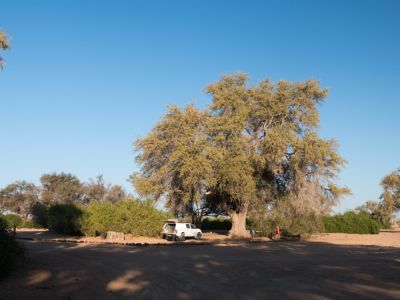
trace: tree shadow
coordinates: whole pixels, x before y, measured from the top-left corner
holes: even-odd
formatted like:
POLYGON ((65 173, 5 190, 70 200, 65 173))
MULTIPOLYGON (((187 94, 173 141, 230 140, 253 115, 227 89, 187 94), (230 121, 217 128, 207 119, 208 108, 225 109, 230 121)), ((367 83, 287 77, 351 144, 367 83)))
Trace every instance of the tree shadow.
POLYGON ((400 248, 369 246, 346 246, 304 241, 298 242, 272 242, 252 244, 226 245, 182 245, 135 247, 112 245, 73 244, 24 241, 30 257, 30 263, 7 279, 0 283, 0 299, 137 299, 261 299, 270 298, 299 299, 353 298, 378 299, 400 299, 400 248))

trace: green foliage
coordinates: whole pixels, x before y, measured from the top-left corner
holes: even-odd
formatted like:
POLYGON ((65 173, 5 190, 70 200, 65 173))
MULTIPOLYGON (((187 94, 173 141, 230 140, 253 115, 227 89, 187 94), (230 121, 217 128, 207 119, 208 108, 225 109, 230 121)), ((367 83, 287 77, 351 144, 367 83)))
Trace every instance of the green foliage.
POLYGON ((90 179, 89 183, 84 184, 82 189, 84 193, 84 198, 86 198, 86 202, 94 201, 105 200, 112 202, 117 202, 122 200, 126 198, 126 193, 123 187, 118 185, 105 184, 102 174, 93 179, 90 179))
POLYGON ((24 251, 22 247, 18 244, 13 236, 6 231, 12 226, 18 223, 17 219, 8 217, 9 220, 7 220, 7 216, 0 215, 0 279, 6 275, 14 269, 16 263, 18 258, 23 255, 24 251))
POLYGON ((118 231, 122 226, 122 220, 119 215, 119 212, 116 205, 114 205, 110 202, 106 201, 93 201, 85 208, 84 213, 82 217, 82 231, 85 235, 90 236, 96 236, 106 232, 107 231, 118 231))
POLYGON ((14 237, 5 231, 0 231, 0 278, 6 275, 15 268, 16 262, 19 257, 23 256, 24 252, 23 248, 18 244, 14 237))
POLYGON ((32 183, 24 181, 17 181, 8 185, 4 188, 0 190, 0 209, 6 209, 11 211, 22 215, 25 217, 29 214, 29 210, 32 204, 38 200, 39 193, 39 189, 32 183))
POLYGON ((301 234, 302 237, 307 237, 314 233, 323 231, 323 225, 321 219, 321 207, 317 208, 312 207, 310 203, 303 203, 303 206, 298 204, 302 202, 302 198, 295 201, 290 197, 281 199, 267 208, 263 203, 256 203, 251 207, 250 214, 254 222, 254 229, 261 232, 264 235, 268 235, 273 232, 278 225, 282 232, 294 235, 301 234))
POLYGON ((90 203, 85 209, 82 221, 82 232, 89 236, 95 236, 106 232, 107 231, 117 231, 131 234, 137 236, 155 236, 159 235, 165 220, 171 217, 171 215, 165 212, 155 209, 152 201, 125 200, 114 204, 110 202, 99 201, 90 203))
POLYGON ((63 203, 70 203, 82 201, 84 197, 83 185, 76 176, 66 173, 60 173, 44 174, 40 179, 42 184, 41 197, 43 202, 48 204, 63 203))
POLYGON ((388 175, 383 178, 381 182, 381 186, 383 187, 384 191, 381 197, 383 201, 385 208, 392 213, 396 211, 400 210, 400 168, 399 168, 394 171, 388 175))
POLYGON ((80 234, 81 232, 80 224, 81 220, 80 219, 83 213, 82 209, 77 206, 73 204, 67 203, 69 204, 56 204, 49 207, 48 214, 47 224, 49 229, 57 232, 69 234, 80 234))
POLYGON ((393 211, 393 210, 386 205, 386 201, 382 200, 384 201, 377 202, 373 201, 367 201, 365 204, 360 206, 355 209, 355 211, 359 213, 363 213, 367 214, 379 224, 380 228, 385 229, 389 229, 392 227, 393 211))
MULTIPOLYGON (((245 235, 245 221, 248 209, 254 202, 261 202, 272 209, 283 199, 292 202, 293 210, 307 208, 312 211, 312 215, 320 215, 327 212, 336 202, 338 198, 349 190, 335 185, 336 176, 345 161, 337 154, 337 143, 333 140, 325 140, 318 136, 319 119, 317 105, 322 102, 327 95, 327 90, 320 87, 319 82, 312 80, 297 82, 280 81, 275 83, 266 78, 255 86, 248 86, 248 79, 246 75, 240 73, 226 76, 206 87, 206 92, 211 98, 211 105, 203 112, 190 105, 182 110, 172 106, 169 111, 147 136, 136 141, 135 147, 138 152, 137 161, 141 166, 140 172, 133 175, 132 180, 140 195, 157 199, 166 197, 171 208, 176 211, 187 212, 193 211, 193 207, 204 201, 212 202, 214 207, 223 208, 231 217, 233 221, 231 233, 238 236, 245 235)), ((308 215, 308 210, 300 215, 308 215)))
POLYGON ((334 233, 343 233, 366 234, 379 234, 379 225, 370 215, 366 213, 362 213, 346 212, 346 213, 333 216, 323 216, 322 219, 325 228, 325 232, 334 233))
POLYGON ((47 228, 48 224, 48 206, 40 202, 37 202, 33 204, 31 208, 31 213, 33 217, 32 221, 40 227, 47 228))
POLYGON ((27 228, 31 229, 36 228, 40 228, 43 226, 40 226, 37 224, 32 220, 28 220, 24 221, 20 226, 17 227, 22 228, 27 228))
POLYGON ((0 232, 2 231, 6 231, 10 228, 9 227, 7 220, 4 215, 0 215, 0 232))
POLYGON ((8 226, 8 227, 14 230, 22 224, 23 222, 22 218, 20 216, 13 214, 8 214, 4 216, 7 222, 8 226))

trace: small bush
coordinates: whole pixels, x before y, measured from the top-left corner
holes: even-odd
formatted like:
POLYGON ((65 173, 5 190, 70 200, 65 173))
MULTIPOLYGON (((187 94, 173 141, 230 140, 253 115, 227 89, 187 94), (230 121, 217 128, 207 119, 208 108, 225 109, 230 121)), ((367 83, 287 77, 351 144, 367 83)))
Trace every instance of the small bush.
POLYGON ((83 212, 79 207, 73 204, 56 204, 49 207, 48 212, 48 217, 47 224, 49 229, 57 232, 69 234, 81 234, 80 218, 81 218, 83 212))
POLYGON ((32 220, 26 220, 28 221, 24 221, 20 226, 17 227, 22 228, 30 228, 30 229, 34 228, 38 228, 43 227, 38 225, 32 220))
POLYGON ((32 221, 40 227, 47 228, 48 224, 48 212, 49 208, 45 204, 38 202, 37 202, 33 204, 31 208, 31 213, 33 217, 32 221))
POLYGON ((343 233, 366 234, 379 234, 379 225, 369 214, 365 213, 361 213, 347 212, 347 213, 335 215, 336 216, 327 216, 321 217, 325 228, 325 232, 334 233, 343 233))
POLYGON ((5 218, 7 222, 8 226, 8 228, 12 229, 15 233, 16 228, 20 226, 22 223, 23 222, 21 217, 17 215, 11 214, 7 214, 9 215, 5 215, 5 218))
POLYGON ((0 232, 3 232, 8 230, 9 228, 7 220, 4 215, 0 215, 0 232))
MULTIPOLYGON (((14 237, 4 230, 0 230, 0 278, 3 277, 13 270, 18 258, 23 255, 24 252, 22 247, 17 243, 14 237)), ((5 225, 3 216, 0 219, 1 226, 5 225)))
POLYGON ((115 204, 103 201, 93 202, 88 205, 85 209, 82 218, 82 231, 85 235, 92 236, 100 235, 108 231, 117 231, 131 234, 137 236, 155 236, 159 235, 165 220, 172 216, 168 213, 158 210, 153 205, 153 201, 124 200, 115 204))

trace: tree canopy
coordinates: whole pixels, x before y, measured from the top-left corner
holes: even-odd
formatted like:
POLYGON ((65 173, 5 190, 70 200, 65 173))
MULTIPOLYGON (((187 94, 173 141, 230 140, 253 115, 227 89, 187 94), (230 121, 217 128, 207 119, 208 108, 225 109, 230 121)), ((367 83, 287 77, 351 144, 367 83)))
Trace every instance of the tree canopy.
POLYGON ((141 170, 133 175, 132 179, 138 193, 143 196, 159 199, 166 197, 168 204, 176 210, 184 210, 201 201, 206 201, 223 208, 232 218, 231 236, 246 237, 245 221, 249 208, 256 203, 263 203, 264 207, 276 207, 283 203, 288 203, 294 211, 309 210, 316 213, 327 212, 343 193, 347 193, 349 189, 338 187, 335 183, 336 176, 345 162, 337 152, 337 143, 333 140, 325 140, 318 136, 319 119, 317 105, 323 101, 327 94, 327 90, 320 87, 318 82, 314 80, 298 82, 279 81, 275 83, 266 78, 255 86, 249 86, 246 74, 238 73, 223 77, 218 81, 208 86, 205 91, 211 97, 211 104, 203 111, 191 105, 181 109, 175 106, 170 107, 168 112, 146 137, 137 140, 135 146, 138 152, 137 161, 141 166, 141 170))
POLYGON ((381 182, 381 186, 382 186, 384 191, 381 197, 386 207, 392 212, 399 210, 400 210, 400 167, 383 178, 381 182))
POLYGON ((62 173, 45 174, 39 179, 42 185, 41 194, 41 200, 46 203, 70 203, 81 200, 83 197, 83 186, 79 179, 74 175, 62 172, 62 173))
POLYGON ((39 189, 32 183, 24 181, 18 181, 8 185, 4 188, 0 190, 0 209, 5 210, 9 210, 15 213, 21 214, 26 217, 29 214, 31 206, 34 203, 39 200, 39 189))

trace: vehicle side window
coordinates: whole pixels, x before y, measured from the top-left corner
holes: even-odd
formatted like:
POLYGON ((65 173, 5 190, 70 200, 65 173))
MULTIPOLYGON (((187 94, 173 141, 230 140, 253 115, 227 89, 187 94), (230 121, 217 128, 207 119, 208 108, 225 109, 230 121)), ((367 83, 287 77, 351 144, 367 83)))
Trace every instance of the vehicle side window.
POLYGON ((192 224, 190 225, 191 229, 197 229, 195 228, 197 227, 192 224))
POLYGON ((190 225, 188 224, 186 224, 186 228, 190 228, 190 225))

